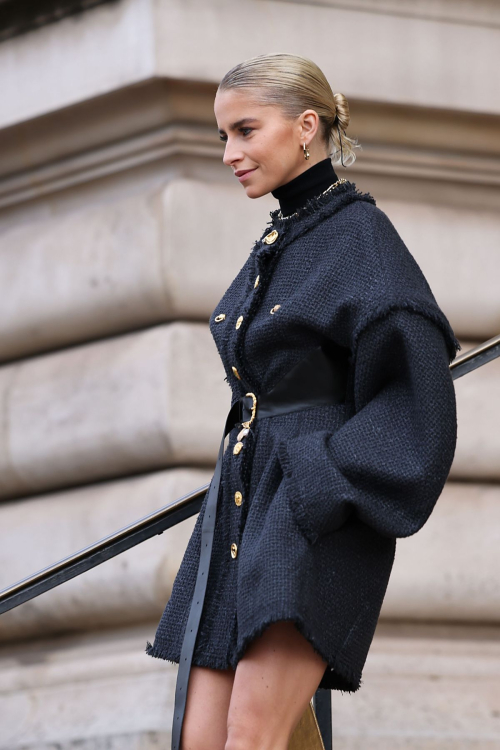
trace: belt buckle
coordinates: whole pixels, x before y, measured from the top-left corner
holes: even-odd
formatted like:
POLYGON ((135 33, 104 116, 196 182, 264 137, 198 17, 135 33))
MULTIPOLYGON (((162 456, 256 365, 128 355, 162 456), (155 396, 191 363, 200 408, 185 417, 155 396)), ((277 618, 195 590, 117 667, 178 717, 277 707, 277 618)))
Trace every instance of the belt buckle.
POLYGON ((252 399, 251 416, 249 420, 241 422, 243 429, 238 433, 237 440, 239 441, 248 434, 249 429, 255 418, 257 403, 257 399, 254 393, 250 392, 245 394, 245 396, 253 398, 252 399))
POLYGON ((250 392, 245 394, 246 397, 251 397, 252 399, 251 416, 250 420, 246 421, 242 421, 242 426, 248 428, 249 428, 255 418, 257 403, 257 399, 254 393, 250 392))

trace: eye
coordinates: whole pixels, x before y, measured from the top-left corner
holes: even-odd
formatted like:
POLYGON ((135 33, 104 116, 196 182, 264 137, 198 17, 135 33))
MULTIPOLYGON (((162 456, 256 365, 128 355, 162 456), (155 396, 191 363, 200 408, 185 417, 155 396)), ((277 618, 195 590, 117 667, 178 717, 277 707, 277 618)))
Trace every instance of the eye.
MULTIPOLYGON (((244 128, 240 128, 240 133, 241 131, 243 135, 247 135, 248 134, 243 131, 248 131, 248 133, 252 131, 253 129, 254 128, 246 127, 242 127, 244 128)), ((219 138, 221 141, 226 142, 227 140, 227 136, 224 136, 220 135, 219 138)))

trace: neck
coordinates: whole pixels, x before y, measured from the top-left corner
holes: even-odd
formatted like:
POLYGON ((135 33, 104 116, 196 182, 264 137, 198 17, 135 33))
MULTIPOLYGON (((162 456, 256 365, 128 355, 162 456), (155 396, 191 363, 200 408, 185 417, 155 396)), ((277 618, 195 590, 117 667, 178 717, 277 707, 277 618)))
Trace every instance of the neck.
POLYGON ((288 216, 305 204, 307 200, 320 194, 338 179, 329 156, 310 167, 296 177, 272 191, 272 195, 279 200, 280 208, 283 216, 288 216))

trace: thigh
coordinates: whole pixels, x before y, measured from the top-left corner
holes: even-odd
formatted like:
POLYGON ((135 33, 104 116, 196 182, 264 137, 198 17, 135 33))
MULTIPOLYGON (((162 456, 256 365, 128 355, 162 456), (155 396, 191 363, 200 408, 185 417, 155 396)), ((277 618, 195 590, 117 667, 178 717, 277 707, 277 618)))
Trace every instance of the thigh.
POLYGON ((227 718, 230 699, 235 673, 233 669, 223 670, 218 670, 192 665, 189 678, 188 693, 182 731, 181 744, 182 750, 224 750, 227 737, 227 718))
POLYGON ((307 640, 298 630, 293 622, 279 621, 268 626, 261 636, 253 641, 237 665, 228 713, 228 739, 227 750, 233 747, 251 747, 255 750, 286 748, 294 729, 318 687, 327 665, 307 640))

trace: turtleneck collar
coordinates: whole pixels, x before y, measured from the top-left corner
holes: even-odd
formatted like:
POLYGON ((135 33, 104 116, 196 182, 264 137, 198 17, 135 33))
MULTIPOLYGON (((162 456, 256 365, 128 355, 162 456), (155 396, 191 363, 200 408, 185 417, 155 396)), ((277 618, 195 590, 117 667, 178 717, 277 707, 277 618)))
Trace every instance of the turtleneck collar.
POLYGON ((279 200, 281 212, 284 217, 294 213, 299 208, 305 204, 308 199, 317 196, 339 179, 334 169, 330 157, 326 158, 310 167, 296 177, 272 191, 272 195, 279 200))

